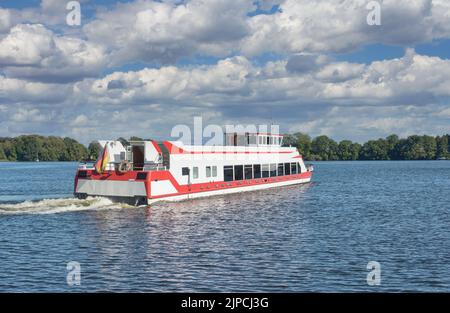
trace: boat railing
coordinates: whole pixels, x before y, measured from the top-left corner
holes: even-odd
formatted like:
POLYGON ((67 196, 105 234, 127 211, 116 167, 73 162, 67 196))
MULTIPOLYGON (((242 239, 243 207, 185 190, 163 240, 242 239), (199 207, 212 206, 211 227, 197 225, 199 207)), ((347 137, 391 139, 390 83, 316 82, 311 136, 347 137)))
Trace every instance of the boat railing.
MULTIPOLYGON (((163 165, 164 164, 147 164, 141 165, 143 164, 136 165, 130 162, 131 168, 131 170, 136 171, 164 171, 168 170, 168 167, 163 165)), ((95 163, 93 162, 80 162, 78 165, 78 169, 81 170, 94 170, 95 168, 95 163)), ((107 170, 116 169, 120 164, 121 163, 114 162, 110 162, 109 168, 107 168, 107 170)))
POLYGON ((96 163, 92 162, 80 162, 78 165, 78 169, 83 170, 93 170, 95 168, 94 165, 96 163))
POLYGON ((142 170, 145 171, 166 171, 168 168, 162 164, 145 164, 142 170))

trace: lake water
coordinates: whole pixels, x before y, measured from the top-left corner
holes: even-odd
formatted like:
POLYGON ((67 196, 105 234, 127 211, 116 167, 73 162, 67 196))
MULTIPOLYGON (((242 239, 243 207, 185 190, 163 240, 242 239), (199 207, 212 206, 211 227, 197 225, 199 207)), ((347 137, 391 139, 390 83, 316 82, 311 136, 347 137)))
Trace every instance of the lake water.
POLYGON ((315 162, 315 173, 311 184, 173 203, 161 203, 146 207, 134 207, 112 203, 106 199, 75 200, 71 197, 76 163, 0 163, 0 291, 210 291, 227 292, 251 291, 278 292, 325 291, 450 291, 450 161, 430 162, 315 162), (371 287, 366 282, 368 261, 377 261, 381 266, 381 285, 371 287), (71 261, 80 262, 81 286, 67 285, 67 264, 71 261))

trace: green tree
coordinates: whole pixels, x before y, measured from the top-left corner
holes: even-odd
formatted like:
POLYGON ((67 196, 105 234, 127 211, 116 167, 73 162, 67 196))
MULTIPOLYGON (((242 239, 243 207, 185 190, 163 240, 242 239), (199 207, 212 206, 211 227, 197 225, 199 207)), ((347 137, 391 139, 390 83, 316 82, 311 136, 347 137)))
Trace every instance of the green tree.
POLYGON ((449 158, 450 154, 449 153, 449 146, 448 135, 445 135, 441 137, 436 137, 436 157, 439 158, 449 158))
POLYGON ((3 149, 3 145, 4 144, 0 143, 0 160, 2 161, 7 160, 6 154, 5 153, 3 149))
POLYGON ((346 160, 344 161, 353 160, 357 160, 361 149, 361 145, 357 143, 353 143, 352 141, 346 140, 342 140, 339 144, 337 150, 337 155, 339 160, 346 160))
POLYGON ((64 155, 65 161, 77 161, 84 160, 88 158, 88 151, 85 146, 84 146, 75 140, 67 137, 63 139, 66 147, 66 154, 64 155))
POLYGON ((129 141, 122 137, 120 137, 117 139, 115 140, 121 142, 124 147, 129 145, 129 141))
POLYGON ((413 135, 408 137, 407 139, 400 140, 396 148, 398 155, 398 159, 405 160, 427 160, 436 158, 436 152, 437 148, 436 141, 434 137, 413 135))
POLYGON ((399 142, 399 137, 396 135, 394 134, 387 137, 386 136, 386 140, 388 147, 388 153, 389 159, 393 160, 397 159, 396 151, 396 147, 399 142))
POLYGON ((7 160, 10 161, 16 161, 17 159, 17 155, 15 147, 10 138, 6 140, 5 139, 2 143, 3 150, 7 160))
POLYGON ((15 145, 15 149, 17 154, 17 160, 22 161, 32 161, 36 160, 39 156, 39 151, 41 150, 43 142, 43 137, 36 135, 23 135, 25 136, 20 136, 12 140, 14 145, 15 145))
POLYGON ((329 160, 338 160, 337 152, 338 148, 338 144, 333 140, 328 137, 323 135, 324 136, 319 136, 314 139, 311 144, 311 156, 313 159, 326 161, 329 160))
POLYGON ((359 157, 362 160, 389 160, 389 142, 381 138, 377 140, 371 140, 367 142, 362 146, 359 157))
POLYGON ((301 133, 296 133, 295 135, 297 139, 297 147, 300 153, 301 154, 302 154, 305 159, 309 159, 309 157, 311 153, 311 147, 312 145, 311 138, 309 135, 301 133))
POLYGON ((98 157, 102 149, 100 145, 97 141, 94 141, 90 143, 88 148, 89 158, 89 159, 94 160, 96 160, 98 157))
POLYGON ((423 136, 422 137, 422 144, 424 148, 425 152, 425 159, 427 160, 431 160, 436 159, 437 149, 437 145, 435 137, 425 135, 423 136))

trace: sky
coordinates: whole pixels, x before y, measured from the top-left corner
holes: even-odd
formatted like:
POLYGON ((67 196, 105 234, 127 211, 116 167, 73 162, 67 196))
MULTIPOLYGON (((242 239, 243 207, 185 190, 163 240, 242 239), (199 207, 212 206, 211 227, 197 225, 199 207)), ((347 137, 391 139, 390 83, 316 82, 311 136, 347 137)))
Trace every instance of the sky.
POLYGON ((380 0, 380 25, 368 25, 367 16, 372 12, 366 0, 120 0, 80 0, 81 25, 68 25, 66 19, 69 12, 66 0, 0 0, 0 137, 27 134, 70 136, 84 143, 92 140, 136 136, 159 139, 170 138, 172 128, 179 124, 191 125, 196 116, 202 116, 203 125, 278 124, 282 133, 303 132, 312 136, 327 135, 337 140, 348 139, 360 142, 387 136, 394 133, 403 137, 414 134, 442 135, 450 131, 450 0, 380 0))

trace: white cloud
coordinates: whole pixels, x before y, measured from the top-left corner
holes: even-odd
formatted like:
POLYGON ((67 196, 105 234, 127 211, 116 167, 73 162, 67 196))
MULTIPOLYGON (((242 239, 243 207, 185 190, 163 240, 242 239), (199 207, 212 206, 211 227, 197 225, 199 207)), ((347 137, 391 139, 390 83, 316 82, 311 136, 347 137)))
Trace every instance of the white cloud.
POLYGON ((3 103, 11 105, 25 103, 30 103, 36 105, 40 103, 59 103, 70 97, 72 92, 72 85, 49 84, 34 82, 28 82, 28 81, 4 77, 0 75, 0 103, 3 103))
POLYGON ((248 29, 246 14, 255 8, 252 1, 246 0, 239 1, 217 0, 191 0, 177 5, 171 1, 161 2, 140 0, 130 3, 119 4, 112 10, 98 12, 96 19, 85 26, 84 30, 89 40, 103 44, 111 48, 115 64, 133 61, 172 63, 181 57, 199 53, 218 56, 224 56, 228 54, 235 48, 238 41, 247 35, 248 29))
POLYGON ((11 120, 15 122, 21 122, 19 123, 28 122, 43 122, 48 121, 49 117, 42 114, 41 113, 38 109, 26 109, 20 108, 12 115, 11 120))
POLYGON ((98 75, 104 67, 106 63, 106 54, 101 46, 74 37, 60 36, 55 35, 52 31, 39 24, 20 24, 13 27, 7 35, 2 39, 0 39, 0 66, 3 66, 8 77, 25 78, 38 81, 59 82, 64 82, 78 80, 85 77, 94 76, 98 75))
POLYGON ((389 44, 408 45, 450 36, 450 28, 447 23, 450 15, 450 6, 446 0, 383 0, 382 5, 382 26, 367 26, 366 17, 369 12, 366 8, 368 1, 364 0, 345 0, 341 1, 327 0, 286 0, 281 5, 281 11, 272 15, 259 15, 250 19, 250 35, 243 41, 242 50, 246 55, 253 55, 268 51, 297 53, 302 52, 342 52, 351 50, 366 44, 376 42, 389 44))
POLYGON ((8 31, 11 25, 11 14, 9 10, 4 9, 0 8, 0 34, 5 32, 8 31))
POLYGON ((337 138, 365 139, 397 131, 401 135, 417 132, 441 133, 450 130, 448 107, 450 99, 450 60, 420 55, 409 49, 404 57, 365 64, 332 61, 332 53, 349 51, 371 43, 397 44, 404 47, 439 38, 450 38, 450 2, 446 0, 382 1, 382 27, 369 27, 366 22, 366 0, 288 0, 260 1, 259 9, 268 10, 275 4, 280 4, 281 11, 274 14, 246 15, 257 7, 252 0, 233 1, 223 0, 159 1, 142 0, 118 4, 110 8, 100 7, 95 16, 81 28, 71 31, 64 26, 65 8, 56 0, 44 0, 39 8, 0 10, 0 108, 2 124, 1 135, 35 132, 72 135, 84 141, 99 137, 112 138, 120 136, 166 137, 174 124, 185 123, 195 115, 202 115, 210 121, 220 124, 250 122, 279 122, 284 129, 307 131, 313 135, 327 134, 337 138), (194 55, 221 57, 217 64, 176 66, 176 61, 194 55), (113 71, 110 67, 139 62, 164 65, 159 68, 145 68, 137 70, 113 71), (277 51, 281 60, 260 62, 251 56, 277 51))

